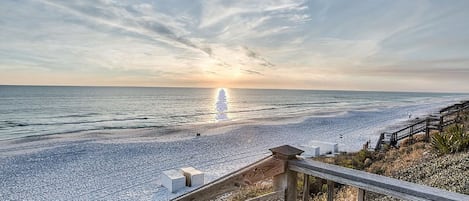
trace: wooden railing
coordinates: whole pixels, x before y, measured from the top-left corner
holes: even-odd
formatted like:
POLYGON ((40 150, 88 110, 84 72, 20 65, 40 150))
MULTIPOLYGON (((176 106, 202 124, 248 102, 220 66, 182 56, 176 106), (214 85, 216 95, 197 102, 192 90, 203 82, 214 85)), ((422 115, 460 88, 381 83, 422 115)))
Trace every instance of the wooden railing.
POLYGON ((302 200, 306 201, 310 199, 309 190, 309 178, 310 176, 327 181, 328 188, 328 201, 333 200, 335 183, 357 187, 359 201, 365 200, 365 192, 373 192, 386 195, 405 200, 426 200, 457 201, 469 200, 469 196, 404 181, 394 179, 374 174, 310 160, 298 159, 298 157, 303 151, 287 145, 283 146, 271 149, 272 155, 235 172, 207 184, 193 191, 173 199, 173 201, 202 201, 215 199, 221 195, 240 189, 240 187, 252 184, 256 182, 271 178, 273 179, 273 192, 250 200, 262 201, 275 200, 296 201, 298 196, 297 187, 298 172, 304 175, 305 180, 302 200))
POLYGON ((423 132, 425 132, 425 136, 426 140, 429 140, 429 134, 431 130, 438 130, 442 132, 444 128, 453 124, 460 122, 461 113, 469 110, 469 100, 464 102, 460 103, 441 109, 439 117, 428 117, 423 120, 418 121, 399 130, 391 133, 385 132, 380 134, 380 136, 375 147, 375 150, 380 150, 384 144, 388 144, 396 147, 399 141, 408 138, 412 138, 416 134, 423 132))
POLYGON ((463 107, 469 106, 469 101, 463 101, 463 102, 456 104, 440 109, 439 113, 445 113, 445 112, 457 110, 463 107))

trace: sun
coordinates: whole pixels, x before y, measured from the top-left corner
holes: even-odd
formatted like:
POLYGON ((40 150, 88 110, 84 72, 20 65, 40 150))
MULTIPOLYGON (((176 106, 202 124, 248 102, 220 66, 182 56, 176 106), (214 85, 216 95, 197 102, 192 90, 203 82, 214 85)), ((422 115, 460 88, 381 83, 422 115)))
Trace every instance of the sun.
POLYGON ((204 72, 204 73, 200 80, 204 81, 207 87, 219 89, 225 89, 225 92, 228 87, 233 87, 233 84, 237 82, 239 80, 240 76, 232 73, 226 72, 204 72))

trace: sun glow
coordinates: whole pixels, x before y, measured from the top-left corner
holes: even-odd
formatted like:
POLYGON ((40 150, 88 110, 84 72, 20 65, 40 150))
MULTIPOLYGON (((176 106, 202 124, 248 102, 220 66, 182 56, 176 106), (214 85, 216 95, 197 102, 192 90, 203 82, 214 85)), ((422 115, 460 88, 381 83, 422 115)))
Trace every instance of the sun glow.
POLYGON ((241 72, 241 68, 239 67, 228 67, 224 68, 216 67, 207 67, 203 68, 204 73, 207 77, 221 79, 232 80, 237 78, 242 74, 241 72))

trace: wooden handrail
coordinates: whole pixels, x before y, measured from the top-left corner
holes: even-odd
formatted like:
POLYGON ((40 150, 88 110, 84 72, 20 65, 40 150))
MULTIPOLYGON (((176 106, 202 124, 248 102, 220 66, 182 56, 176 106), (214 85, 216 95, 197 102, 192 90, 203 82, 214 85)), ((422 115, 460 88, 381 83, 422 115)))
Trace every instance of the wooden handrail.
POLYGON ((442 113, 448 112, 454 109, 458 110, 462 108, 467 106, 468 102, 461 102, 463 103, 459 103, 443 108, 442 110, 441 108, 439 112, 442 113))
POLYGON ((181 195, 171 200, 176 201, 204 201, 212 199, 222 194, 236 190, 243 186, 249 185, 262 180, 266 178, 275 176, 285 172, 285 161, 277 158, 273 156, 269 156, 252 164, 209 183, 187 194, 181 195))
POLYGON ((422 120, 416 123, 410 125, 406 127, 394 132, 394 133, 398 133, 408 129, 415 126, 420 124, 425 123, 426 120, 424 120, 426 119, 422 120))
MULTIPOLYGON (((469 196, 408 182, 357 170, 310 160, 299 160, 297 156, 303 151, 287 145, 271 149, 273 155, 263 159, 237 171, 207 184, 191 192, 172 199, 174 201, 188 201, 211 200, 226 193, 238 190, 240 186, 245 186, 264 179, 273 177, 274 192, 251 200, 257 201, 268 200, 276 196, 283 196, 279 200, 292 201, 296 201, 297 197, 297 173, 303 173, 306 177, 311 176, 326 180, 328 185, 328 200, 332 200, 333 194, 334 183, 338 183, 353 186, 359 188, 359 198, 364 199, 365 191, 369 191, 392 196, 393 197, 406 200, 429 200, 456 201, 469 200, 469 196)), ((307 200, 308 194, 304 194, 303 200, 307 200)), ((305 192, 308 192, 308 186, 304 186, 305 192)))
MULTIPOLYGON (((406 138, 411 137, 415 134, 425 131, 426 138, 429 138, 429 130, 438 129, 441 133, 444 128, 455 123, 457 123, 461 112, 463 112, 469 109, 469 101, 465 101, 451 106, 449 106, 440 110, 440 117, 433 117, 431 116, 407 126, 401 129, 391 133, 391 137, 388 143, 392 146, 397 146, 398 142, 399 141, 406 138), (435 129, 435 125, 431 124, 431 122, 438 122, 435 129)), ((381 144, 385 143, 382 137, 382 133, 379 138, 375 147, 375 150, 378 150, 382 148, 381 144)))
POLYGON ((410 125, 402 129, 395 132, 396 133, 398 133, 410 128, 411 127, 415 126, 419 124, 425 123, 425 119, 423 120, 422 120, 416 123, 410 125))
POLYGON ((407 200, 428 200, 451 201, 456 201, 469 200, 469 196, 463 194, 455 193, 435 188, 408 182, 374 174, 343 167, 310 160, 291 160, 287 162, 289 169, 297 172, 302 173, 343 184, 352 186, 374 192, 391 196, 395 198, 407 200))

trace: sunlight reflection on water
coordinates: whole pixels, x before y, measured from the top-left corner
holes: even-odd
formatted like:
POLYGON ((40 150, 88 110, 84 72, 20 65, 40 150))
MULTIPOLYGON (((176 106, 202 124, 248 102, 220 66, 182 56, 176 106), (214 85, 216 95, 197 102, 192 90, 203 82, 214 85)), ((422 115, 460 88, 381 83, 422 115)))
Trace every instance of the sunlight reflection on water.
POLYGON ((228 112, 228 104, 227 97, 225 89, 221 88, 218 90, 218 94, 216 99, 217 101, 215 104, 215 109, 217 113, 215 118, 217 121, 221 121, 228 120, 229 118, 227 114, 228 112))

